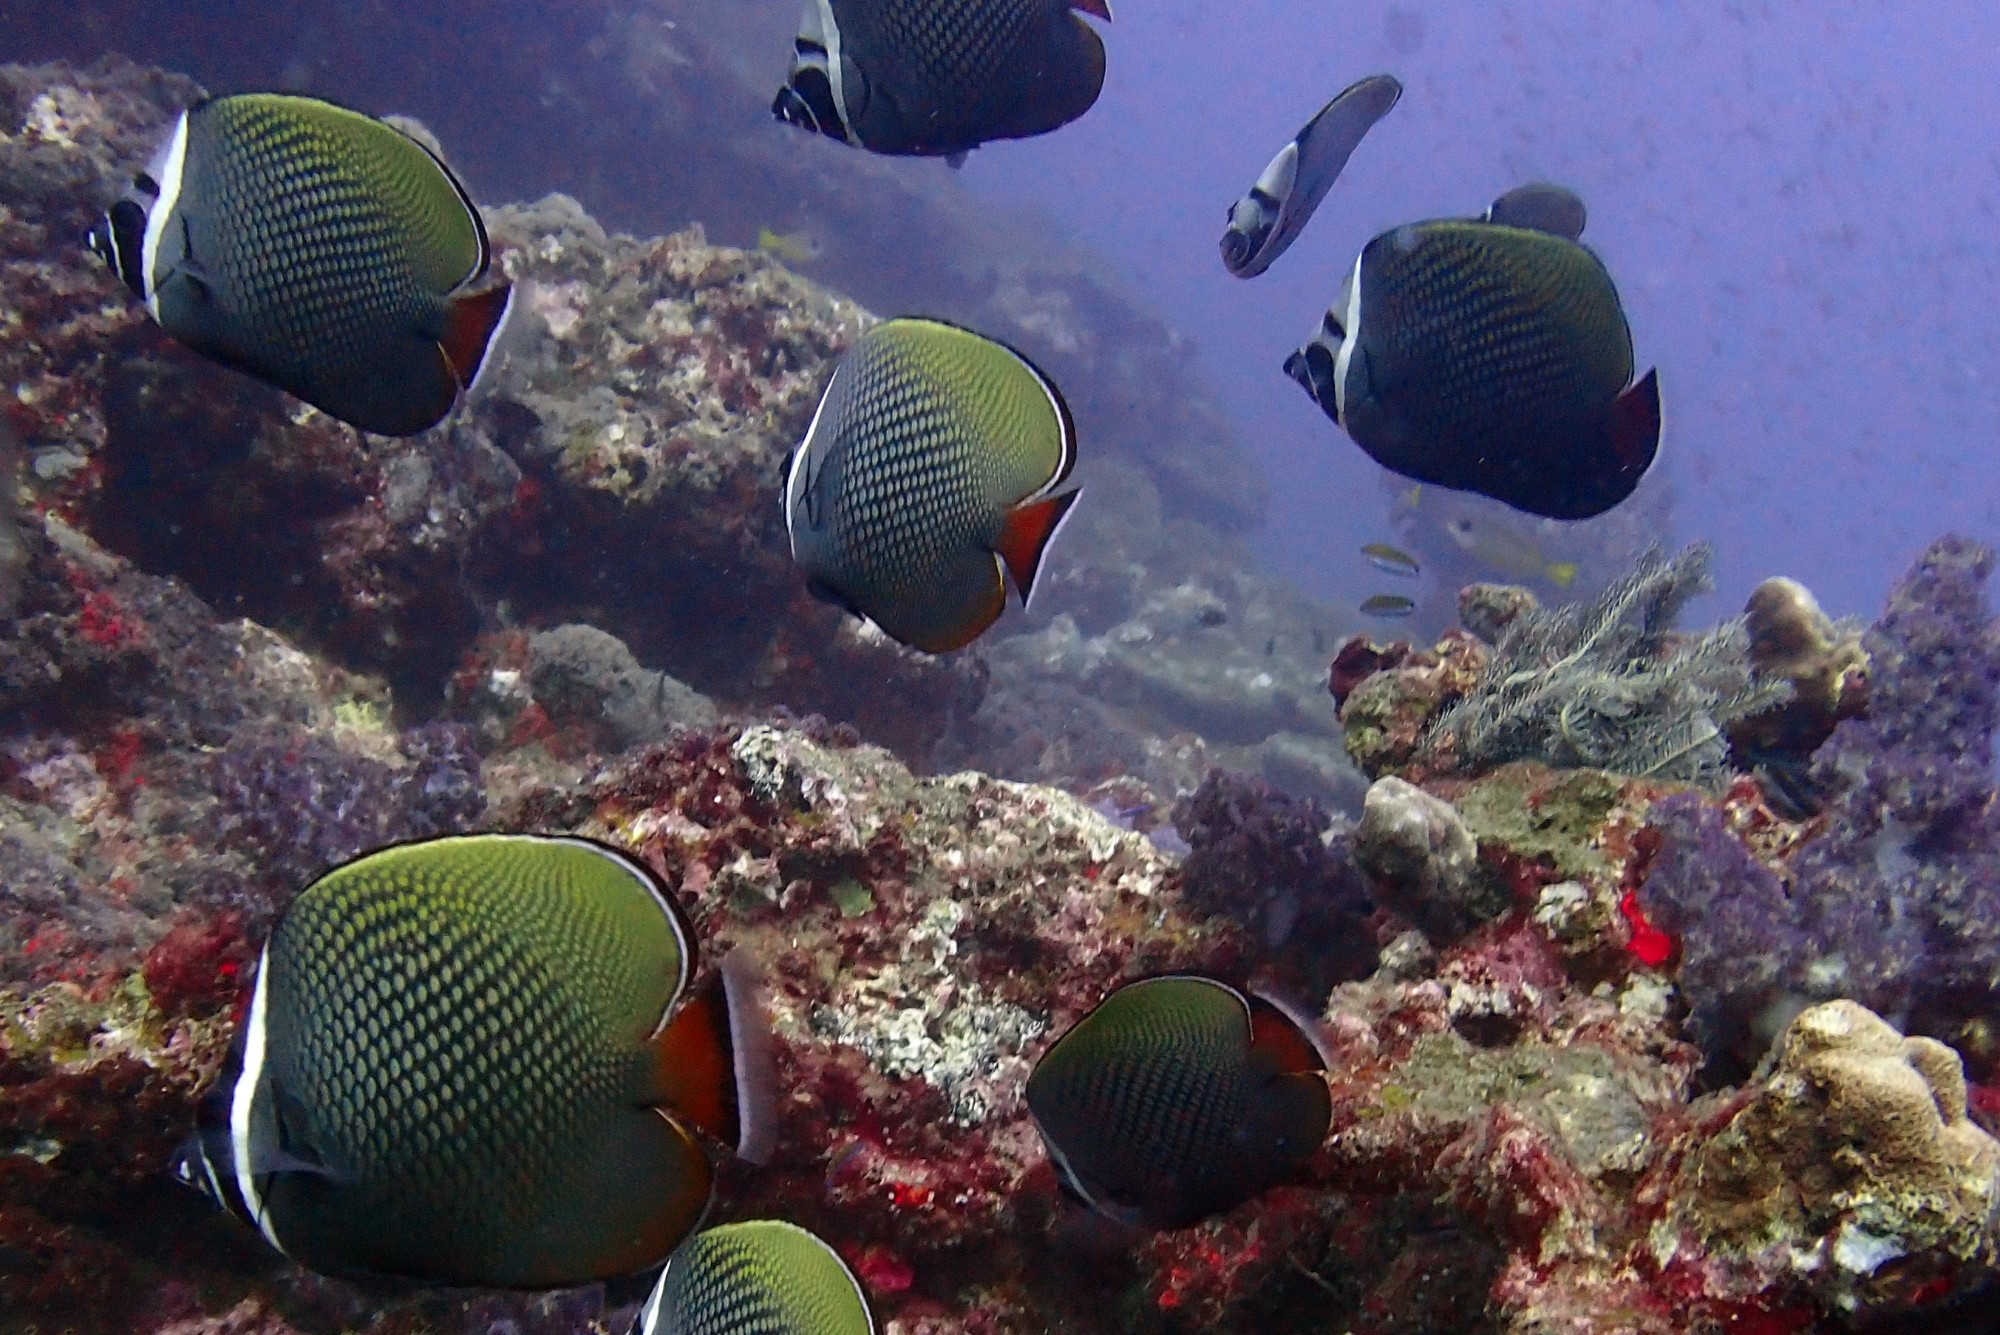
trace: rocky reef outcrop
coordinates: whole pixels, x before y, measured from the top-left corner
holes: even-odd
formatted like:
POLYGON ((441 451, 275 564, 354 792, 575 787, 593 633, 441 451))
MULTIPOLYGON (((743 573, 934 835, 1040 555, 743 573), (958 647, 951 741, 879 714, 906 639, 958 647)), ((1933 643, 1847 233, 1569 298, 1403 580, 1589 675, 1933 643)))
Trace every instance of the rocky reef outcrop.
MULTIPOLYGON (((260 943, 293 894, 326 867, 380 842, 477 827, 584 833, 643 858, 688 906, 708 960, 740 945, 765 972, 782 1100, 774 1161, 724 1167, 714 1219, 780 1214, 822 1232, 855 1269, 885 1330, 911 1335, 1336 1330, 1392 1335, 1738 1335, 1988 1328, 2000 1234, 1991 741, 2000 702, 2000 636, 1985 597, 1992 551, 1957 538, 1933 546, 1858 644, 1869 678, 1810 762, 1811 809, 1782 801, 1726 747, 1743 691, 1761 691, 1755 626, 1687 636, 1664 624, 1688 586, 1688 563, 1658 562, 1568 606, 1490 586, 1467 594, 1463 629, 1434 646, 1342 645, 1332 681, 1348 746, 1378 779, 1366 793, 1340 760, 1327 681, 1292 660, 1336 656, 1335 626, 1189 535, 1140 464, 1058 578, 1060 615, 956 660, 914 656, 802 599, 786 576, 771 489, 819 377, 867 313, 775 263, 686 232, 645 241, 606 232, 564 199, 496 213, 495 233, 540 316, 484 401, 417 442, 369 441, 174 349, 59 237, 78 232, 103 187, 189 86, 130 65, 0 72, 0 286, 28 317, 0 327, 1 410, 19 446, 0 641, 0 1313, 8 1327, 180 1335, 623 1330, 643 1284, 531 1295, 430 1292, 329 1280, 294 1268, 161 1171, 222 1060, 260 943), (1066 1203, 1022 1100, 1027 1073, 1052 1040, 1124 980, 1184 970, 1255 986, 1314 1023, 1329 1063, 1330 1132, 1298 1179, 1189 1230, 1113 1235, 1066 1203), (1571 743, 1583 708, 1631 733, 1634 716, 1694 727, 1681 768, 1571 743), (1478 700, 1502 705, 1499 750, 1437 720, 1478 700), (1591 670, 1523 684, 1552 645, 1591 670)), ((1826 665, 1779 672, 1796 692, 1853 668, 1856 644, 1820 632, 1826 665)))

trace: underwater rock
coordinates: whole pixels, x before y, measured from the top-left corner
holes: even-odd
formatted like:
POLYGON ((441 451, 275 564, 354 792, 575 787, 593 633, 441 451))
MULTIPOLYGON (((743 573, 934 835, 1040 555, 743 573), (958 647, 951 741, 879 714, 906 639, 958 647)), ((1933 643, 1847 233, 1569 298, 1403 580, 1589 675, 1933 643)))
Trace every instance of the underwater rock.
POLYGON ((619 751, 661 736, 672 728, 712 728, 720 717, 711 701, 664 672, 644 670, 625 643, 608 633, 588 625, 566 625, 532 635, 528 638, 526 675, 535 697, 557 724, 604 736, 604 750, 619 751))
MULTIPOLYGON (((1371 779, 1393 771, 1411 779, 1422 777, 1416 763, 1426 748, 1427 732, 1436 716, 1470 690, 1486 669, 1489 651, 1479 640, 1460 631, 1450 631, 1427 652, 1415 652, 1363 674, 1351 685, 1339 711, 1347 754, 1371 779)), ((1363 652, 1349 649, 1350 668, 1359 667, 1351 661, 1363 652)))
POLYGON ((1800 1013, 1780 1038, 1772 1073, 1728 1108, 1718 1127, 1693 1148, 1677 1170, 1674 1205, 1651 1243, 1662 1268, 1698 1273, 1710 1293, 1796 1288, 1828 1312, 1863 1317, 1937 1299, 1977 1281, 2000 1248, 2000 1144, 1967 1119, 1965 1079, 1956 1053, 1929 1038, 1906 1038, 1863 1006, 1839 1000, 1800 1013), (1698 1263, 1689 1253, 1697 1246, 1707 1253, 1698 1263))
POLYGON ((1541 602, 1531 590, 1513 585, 1481 582, 1467 585, 1460 590, 1457 601, 1457 611, 1461 627, 1489 645, 1497 645, 1504 630, 1523 614, 1538 609, 1541 602))
POLYGON ((1371 892, 1382 906, 1414 923, 1436 942, 1451 942, 1479 923, 1497 917, 1509 907, 1508 897, 1489 882, 1480 864, 1476 840, 1451 804, 1399 778, 1383 777, 1370 786, 1353 838, 1355 862, 1369 874, 1371 892))

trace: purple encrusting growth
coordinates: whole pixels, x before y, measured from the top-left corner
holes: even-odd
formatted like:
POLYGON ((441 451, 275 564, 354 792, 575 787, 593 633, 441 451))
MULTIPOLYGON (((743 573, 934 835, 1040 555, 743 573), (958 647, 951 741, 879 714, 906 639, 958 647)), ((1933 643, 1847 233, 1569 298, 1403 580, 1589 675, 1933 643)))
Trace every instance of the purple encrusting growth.
POLYGON ((1278 965, 1317 997, 1333 984, 1367 975, 1375 966, 1379 949, 1370 922, 1374 907, 1350 855, 1351 838, 1343 832, 1328 842, 1324 837, 1334 820, 1313 798, 1293 798, 1257 778, 1214 769, 1192 795, 1176 805, 1172 822, 1191 848, 1183 864, 1184 892, 1192 907, 1241 921, 1273 955, 1278 965))
POLYGON ((1952 1034, 1963 1021, 1992 1013, 2000 967, 2000 817, 1991 770, 1993 734, 2000 705, 2000 625, 1990 615, 1985 588, 1996 558, 1990 547, 1948 536, 1934 543, 1892 592, 1884 614, 1862 641, 1871 661, 1869 715, 1842 723, 1813 758, 1813 778, 1832 792, 1824 830, 1792 857, 1789 897, 1726 830, 1719 813, 1691 798, 1668 799, 1655 807, 1653 825, 1665 837, 1641 890, 1641 907, 1683 940, 1682 984, 1693 1007, 1696 1031, 1713 1056, 1760 1015, 1780 1025, 1798 1005, 1834 998, 1853 999, 1912 1029, 1952 1034))
POLYGON ((212 775, 219 802, 217 832, 220 843, 254 857, 265 883, 282 897, 273 909, 325 871, 367 850, 401 841, 474 829, 485 815, 486 799, 470 728, 460 724, 434 723, 407 730, 396 741, 404 766, 357 754, 303 732, 269 731, 238 738, 214 757, 212 775))
POLYGON ((1728 827, 1721 812, 1698 792, 1667 797, 1652 807, 1648 822, 1663 838, 1640 891, 1641 905, 1651 923, 1680 939, 1682 952, 1677 981, 1691 1008, 1688 1024, 1691 1035, 1711 1056, 1730 1052, 1752 1063, 1772 1035, 1763 1029, 1770 1020, 1790 1018, 1774 1007, 1792 983, 1787 971, 1794 961, 1771 948, 1796 930, 1795 913, 1776 875, 1756 859, 1728 827))

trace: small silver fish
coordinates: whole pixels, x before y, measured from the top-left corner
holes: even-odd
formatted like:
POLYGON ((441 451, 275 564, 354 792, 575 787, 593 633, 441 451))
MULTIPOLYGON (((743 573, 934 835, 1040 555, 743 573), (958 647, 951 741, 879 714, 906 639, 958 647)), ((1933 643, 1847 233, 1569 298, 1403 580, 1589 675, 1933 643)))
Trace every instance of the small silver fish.
POLYGON ((1416 559, 1400 549, 1386 543, 1370 543, 1361 548, 1362 553, 1372 565, 1386 573, 1414 577, 1420 574, 1420 566, 1416 559))
POLYGON ((1381 594, 1372 596, 1361 604, 1359 610, 1365 615, 1384 618, 1395 618, 1407 616, 1414 612, 1417 604, 1406 596, 1381 594))

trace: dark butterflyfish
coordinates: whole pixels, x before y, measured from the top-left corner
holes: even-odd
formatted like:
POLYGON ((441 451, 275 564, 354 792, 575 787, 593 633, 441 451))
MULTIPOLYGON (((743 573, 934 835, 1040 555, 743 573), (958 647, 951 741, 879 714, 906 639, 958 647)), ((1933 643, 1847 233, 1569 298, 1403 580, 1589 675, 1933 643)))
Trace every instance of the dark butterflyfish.
POLYGON ((1536 183, 1503 196, 1480 218, 1424 221, 1394 228, 1369 241, 1314 337, 1287 360, 1285 368, 1376 462, 1407 478, 1484 495, 1531 514, 1570 521, 1600 515, 1628 497, 1656 458, 1662 426, 1657 374, 1651 370, 1635 383, 1631 336, 1615 286, 1600 259, 1577 241, 1585 222, 1582 201, 1562 188, 1536 183))
POLYGON ((633 1326, 631 1335, 874 1335, 874 1321, 858 1280, 830 1246, 814 1234, 789 1222, 754 1220, 711 1228, 689 1238, 673 1255, 633 1326))
POLYGON ((308 97, 245 93, 205 101, 180 114, 154 161, 90 233, 89 246, 108 262, 171 336, 208 357, 268 382, 358 429, 390 436, 409 436, 439 423, 480 373, 492 338, 511 306, 510 284, 476 287, 489 270, 490 246, 479 212, 462 184, 426 146, 380 120, 308 97))
POLYGON ((807 0, 789 75, 771 108, 782 121, 879 154, 947 157, 955 166, 980 143, 1045 134, 1082 116, 1097 100, 1106 71, 1102 39, 1075 11, 1111 20, 1109 0, 807 0))
POLYGON ((1220 248, 1229 272, 1244 279, 1263 273, 1296 239, 1369 129, 1392 109, 1403 91, 1400 82, 1387 74, 1364 77, 1331 99, 1283 149, 1274 157, 1248 193, 1232 205, 1220 248))
POLYGON ((1326 1063, 1302 1026, 1269 1001, 1201 976, 1168 976, 1134 983, 1119 989, 1059 1039, 1039 1060, 1027 1084, 1027 1102, 1066 1190, 1110 1218, 1173 1230, 1228 1210, 1292 1176, 1321 1145, 1331 1121, 1331 1097, 1321 1075, 1326 1063))
POLYGON ((793 556, 814 594, 869 620, 900 642, 936 654, 971 642, 998 618, 1005 604, 1004 569, 1026 605, 1032 596, 1043 555, 1081 490, 1062 490, 1076 459, 1075 427, 1055 384, 1023 356, 999 342, 939 321, 904 318, 878 324, 843 357, 791 462, 785 493, 785 517, 793 556))
POLYGON ((298 896, 267 943, 234 1048, 173 1165, 174 1174, 253 1226, 285 1256, 320 1273, 395 1276, 444 1285, 554 1288, 657 1267, 699 1222, 709 1204, 714 1169, 703 1135, 756 1162, 770 1152, 770 1049, 746 966, 732 955, 705 987, 689 992, 697 961, 692 927, 664 885, 634 857, 583 839, 500 834, 442 838, 375 851, 328 873, 298 896))

